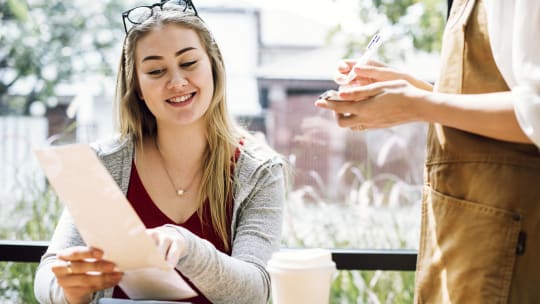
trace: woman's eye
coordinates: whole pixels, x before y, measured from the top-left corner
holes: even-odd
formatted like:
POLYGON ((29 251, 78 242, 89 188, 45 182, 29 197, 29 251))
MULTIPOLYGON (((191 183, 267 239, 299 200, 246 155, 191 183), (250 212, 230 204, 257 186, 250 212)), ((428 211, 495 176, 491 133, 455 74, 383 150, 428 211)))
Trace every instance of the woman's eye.
POLYGON ((180 64, 181 67, 186 68, 191 66, 195 64, 196 63, 198 62, 195 60, 193 61, 191 61, 180 64))
POLYGON ((152 70, 148 72, 149 75, 156 76, 162 74, 164 70, 162 69, 154 69, 156 70, 152 70))

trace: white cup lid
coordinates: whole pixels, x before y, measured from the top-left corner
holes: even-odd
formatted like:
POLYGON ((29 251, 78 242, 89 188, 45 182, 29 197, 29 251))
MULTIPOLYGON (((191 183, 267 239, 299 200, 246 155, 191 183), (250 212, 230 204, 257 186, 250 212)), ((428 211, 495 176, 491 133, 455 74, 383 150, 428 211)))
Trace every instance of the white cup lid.
POLYGON ((282 250, 274 253, 271 259, 268 263, 268 268, 305 269, 329 267, 330 266, 335 267, 335 264, 332 260, 330 251, 326 249, 314 248, 316 249, 298 249, 282 250))

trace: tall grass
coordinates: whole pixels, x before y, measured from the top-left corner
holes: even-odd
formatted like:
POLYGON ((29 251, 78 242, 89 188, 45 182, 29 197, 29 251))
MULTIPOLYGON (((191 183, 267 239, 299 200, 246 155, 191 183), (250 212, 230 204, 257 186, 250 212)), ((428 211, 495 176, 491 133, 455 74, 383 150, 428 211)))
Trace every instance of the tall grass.
MULTIPOLYGON (((358 165, 345 164, 340 172, 344 174, 348 171, 355 177, 350 184, 349 192, 341 198, 331 199, 324 195, 325 190, 302 186, 290 193, 285 210, 283 245, 287 247, 301 247, 390 249, 417 248, 418 239, 421 190, 420 186, 408 184, 392 174, 380 174, 376 176, 370 176, 358 165)), ((414 295, 414 272, 366 271, 339 271, 333 282, 331 290, 331 303, 412 303, 414 295)))
MULTIPOLYGON (((1 202, 2 206, 0 214, 0 239, 17 240, 48 240, 51 236, 61 211, 61 204, 53 191, 48 189, 43 175, 37 173, 28 175, 19 175, 16 184, 10 189, 1 195, 1 202)), ((33 279, 38 263, 25 263, 3 262, 0 265, 0 303, 28 304, 37 303, 33 294, 33 279)))

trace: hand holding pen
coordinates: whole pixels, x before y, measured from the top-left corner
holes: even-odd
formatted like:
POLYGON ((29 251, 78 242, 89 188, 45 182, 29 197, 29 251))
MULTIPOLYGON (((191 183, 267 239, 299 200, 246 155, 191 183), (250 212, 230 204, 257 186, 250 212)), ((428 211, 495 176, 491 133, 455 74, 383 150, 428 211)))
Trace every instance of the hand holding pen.
POLYGON ((365 51, 359 59, 356 62, 343 82, 339 84, 344 85, 348 84, 355 79, 356 75, 355 68, 366 64, 376 53, 378 49, 382 43, 382 37, 377 32, 372 38, 368 44, 365 51))
POLYGON ((338 91, 330 90, 322 94, 315 102, 316 107, 332 111, 339 126, 356 131, 385 128, 400 124, 419 120, 418 110, 411 110, 412 107, 422 108, 422 96, 426 96, 426 91, 432 91, 432 85, 409 74, 402 72, 383 63, 371 59, 382 42, 379 35, 375 35, 368 45, 364 54, 358 60, 344 60, 339 62, 337 69, 337 74, 334 80, 340 86, 338 91))
MULTIPOLYGON (((356 62, 347 75, 343 80, 336 79, 336 82, 342 86, 346 86, 350 84, 356 77, 355 68, 364 65, 375 55, 377 50, 382 43, 382 38, 380 34, 376 33, 371 39, 366 48, 366 51, 362 55, 356 62)), ((342 100, 338 95, 337 91, 333 90, 328 90, 318 97, 320 99, 333 100, 342 100)))

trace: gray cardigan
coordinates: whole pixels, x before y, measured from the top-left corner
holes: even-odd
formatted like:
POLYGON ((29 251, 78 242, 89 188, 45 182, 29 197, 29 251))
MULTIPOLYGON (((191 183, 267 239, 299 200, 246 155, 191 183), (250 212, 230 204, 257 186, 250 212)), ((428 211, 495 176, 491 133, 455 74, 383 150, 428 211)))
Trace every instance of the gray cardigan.
MULTIPOLYGON (((247 139, 243 146, 235 171, 235 183, 233 213, 231 226, 232 254, 229 256, 219 251, 209 242, 200 238, 184 228, 176 226, 178 231, 183 234, 186 241, 186 250, 176 267, 182 274, 189 278, 202 293, 213 303, 244 303, 249 304, 266 303, 270 293, 270 279, 265 266, 272 253, 279 248, 282 222, 282 208, 285 197, 285 185, 282 159, 268 148, 247 139)), ((41 303, 66 303, 63 292, 51 270, 51 264, 56 261, 56 252, 61 249, 84 244, 68 212, 64 211, 57 226, 46 253, 42 258, 35 277, 34 288, 37 300, 41 303)), ((121 189, 126 195, 130 177, 134 146, 132 141, 115 139, 106 143, 92 145, 96 152, 121 189)), ((112 288, 95 293, 93 304, 101 297, 112 297, 112 288)))

